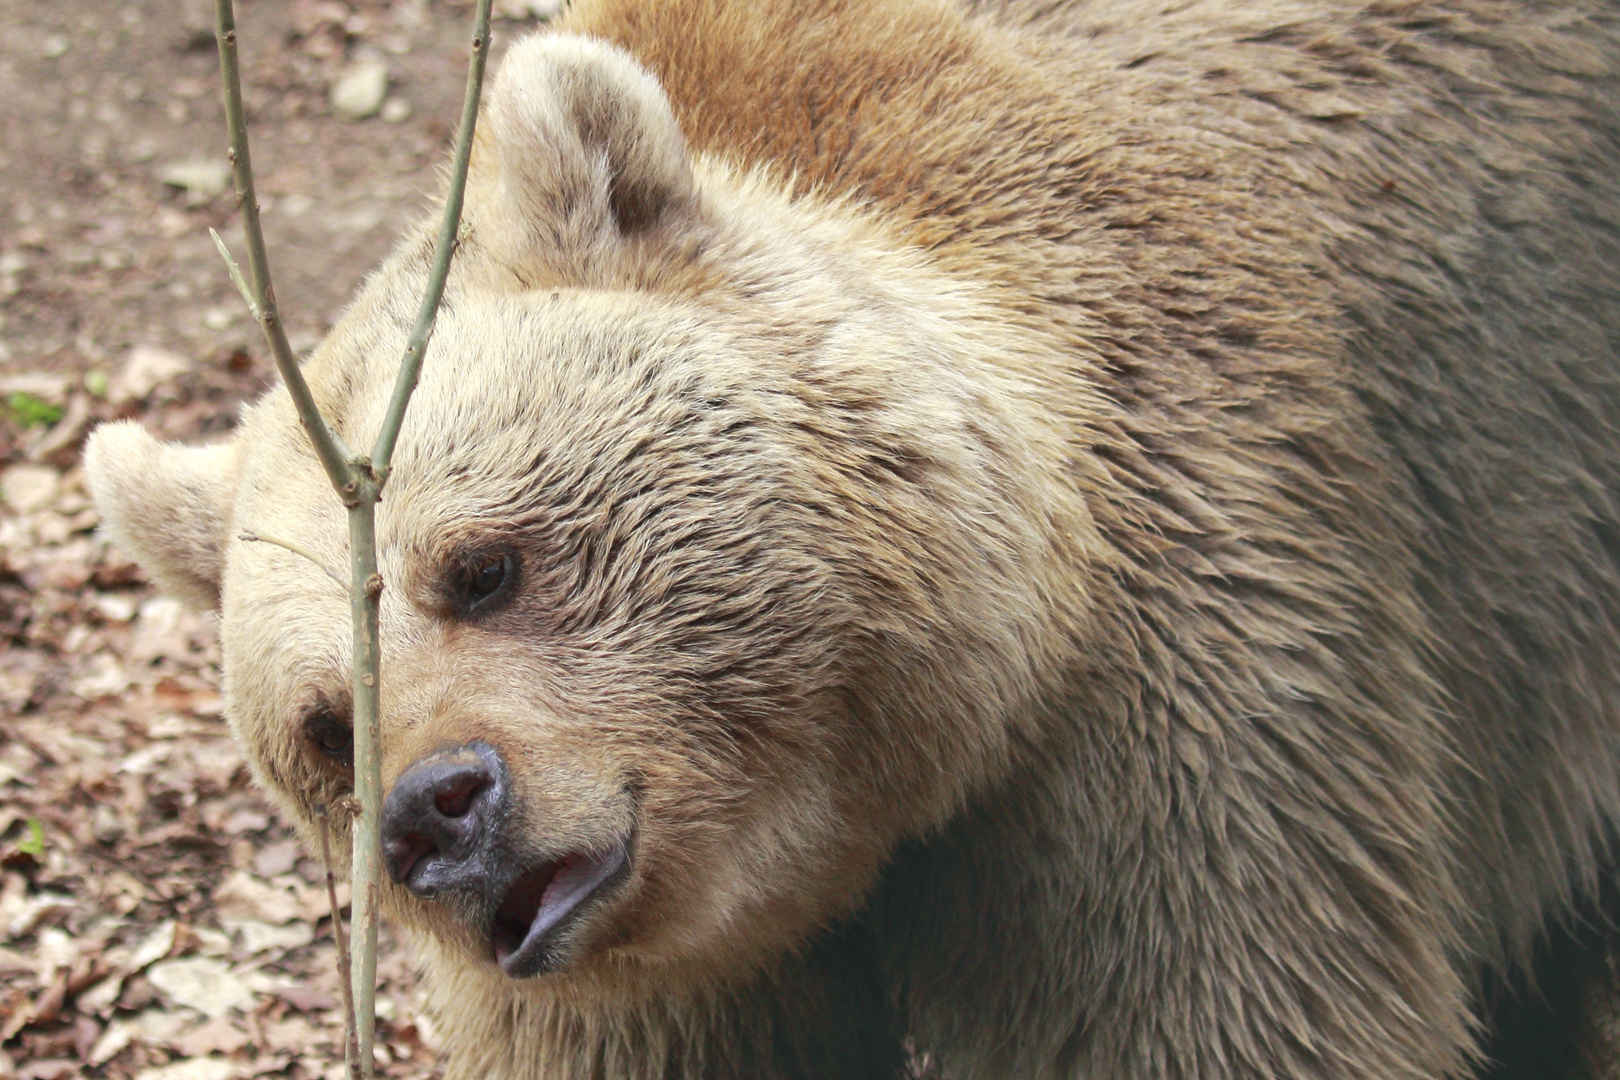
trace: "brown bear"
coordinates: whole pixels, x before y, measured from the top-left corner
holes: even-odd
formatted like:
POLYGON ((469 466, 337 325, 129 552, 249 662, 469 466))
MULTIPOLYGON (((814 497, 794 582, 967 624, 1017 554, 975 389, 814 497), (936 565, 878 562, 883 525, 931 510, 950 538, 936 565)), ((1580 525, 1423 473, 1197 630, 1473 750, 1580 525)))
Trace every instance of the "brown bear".
MULTIPOLYGON (((1611 4, 1469 0, 1119 0, 577 0, 553 31, 524 39, 506 56, 479 131, 463 242, 380 514, 387 911, 417 941, 455 1078, 685 1080, 1436 1079, 1475 1068, 1487 993, 1600 878, 1620 808, 1620 23, 1611 4)), ((128 423, 99 430, 86 463, 108 530, 177 596, 220 608, 229 719, 265 788, 300 822, 347 791, 349 627, 343 591, 308 560, 236 539, 244 529, 291 539, 342 566, 345 518, 280 388, 251 408, 225 446, 164 446, 128 423)), ((316 399, 351 447, 371 444, 426 274, 431 229, 421 226, 381 268, 306 367, 316 399)))

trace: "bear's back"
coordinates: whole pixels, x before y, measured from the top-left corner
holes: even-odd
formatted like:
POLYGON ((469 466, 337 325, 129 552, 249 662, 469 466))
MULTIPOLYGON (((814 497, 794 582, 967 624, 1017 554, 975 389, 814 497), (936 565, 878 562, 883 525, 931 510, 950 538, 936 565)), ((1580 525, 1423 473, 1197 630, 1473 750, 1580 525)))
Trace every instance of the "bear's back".
POLYGON ((1396 735, 1463 763, 1445 771, 1465 806, 1459 866, 1469 905, 1518 949, 1569 880, 1567 853, 1589 870, 1596 823, 1620 809, 1612 718, 1620 709, 1620 506, 1620 383, 1613 364, 1620 319, 1615 29, 1598 7, 1198 3, 1169 17, 1148 4, 916 3, 746 4, 701 0, 578 3, 564 25, 623 45, 659 76, 695 149, 792 178, 799 189, 872 200, 907 239, 1001 293, 1008 318, 1052 339, 1072 366, 1046 377, 1090 382, 1120 406, 1106 452, 1131 506, 1113 516, 1111 539, 1166 587, 1126 589, 1130 618, 1197 627, 1215 607, 1243 634, 1265 638, 1282 620, 1329 645, 1398 724, 1396 735))

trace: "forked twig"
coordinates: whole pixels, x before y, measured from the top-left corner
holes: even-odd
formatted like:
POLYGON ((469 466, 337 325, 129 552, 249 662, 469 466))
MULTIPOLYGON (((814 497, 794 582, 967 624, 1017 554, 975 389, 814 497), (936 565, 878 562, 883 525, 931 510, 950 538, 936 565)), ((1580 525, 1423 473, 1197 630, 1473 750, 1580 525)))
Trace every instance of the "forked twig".
MULTIPOLYGON (((379 740, 380 599, 383 583, 378 571, 375 513, 407 406, 416 385, 456 246, 489 39, 491 0, 478 0, 461 122, 456 139, 450 185, 424 296, 371 457, 354 454, 326 424, 297 365, 276 310, 254 188, 240 78, 232 0, 216 0, 217 33, 236 194, 241 208, 251 281, 246 281, 216 236, 234 280, 262 328, 300 419, 349 517, 351 614, 353 629, 354 792, 358 806, 354 817, 351 903, 353 954, 350 959, 348 1009, 354 1032, 353 1073, 369 1080, 374 1075, 373 1040, 378 911, 381 864, 380 824, 381 792, 379 740)), ((292 552, 308 555, 290 542, 278 542, 292 552)))

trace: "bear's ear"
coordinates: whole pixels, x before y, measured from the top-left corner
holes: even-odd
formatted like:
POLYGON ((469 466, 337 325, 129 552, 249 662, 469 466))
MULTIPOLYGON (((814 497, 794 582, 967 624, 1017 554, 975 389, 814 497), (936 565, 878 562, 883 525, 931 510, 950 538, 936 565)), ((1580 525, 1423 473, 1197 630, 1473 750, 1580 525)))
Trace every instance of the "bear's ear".
POLYGON ((195 608, 218 608, 228 523, 239 469, 234 444, 192 447, 159 442, 133 421, 101 425, 90 437, 83 457, 88 486, 109 536, 136 559, 160 588, 195 608))
POLYGON ((532 259, 575 266, 611 252, 627 240, 659 230, 694 207, 694 183, 686 146, 667 98, 656 79, 626 53, 601 41, 573 35, 541 33, 521 41, 508 52, 493 90, 487 116, 497 175, 481 185, 484 213, 492 223, 481 238, 518 266, 532 259))

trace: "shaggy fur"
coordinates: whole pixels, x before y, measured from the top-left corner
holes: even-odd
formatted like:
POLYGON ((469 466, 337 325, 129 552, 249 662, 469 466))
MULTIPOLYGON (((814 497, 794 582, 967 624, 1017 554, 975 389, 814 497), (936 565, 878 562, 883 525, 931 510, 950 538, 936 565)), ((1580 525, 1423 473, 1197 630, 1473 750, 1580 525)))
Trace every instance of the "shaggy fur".
MULTIPOLYGON (((443 746, 485 740, 510 762, 522 855, 543 858, 635 831, 629 884, 571 938, 568 970, 517 983, 502 975, 465 912, 389 890, 392 916, 417 932, 456 1077, 894 1080, 910 1069, 963 1080, 1445 1077, 1469 1070, 1487 988, 1592 886, 1620 810, 1620 144, 1620 32, 1604 4, 1449 2, 950 3, 945 0, 577 0, 556 32, 517 45, 504 63, 477 146, 464 243, 383 507, 385 778, 443 746), (512 551, 522 569, 510 603, 473 621, 446 607, 444 581, 475 552, 512 551)), ((318 570, 274 548, 220 542, 242 528, 293 538, 341 562, 344 520, 280 390, 246 413, 233 452, 201 458, 116 426, 93 439, 89 472, 111 527, 171 589, 221 601, 229 715, 266 787, 301 821, 349 782, 302 737, 301 715, 342 704, 348 635, 344 597, 318 570)), ((426 269, 427 233, 418 230, 376 276, 307 368, 316 397, 352 446, 372 439, 426 269)))

